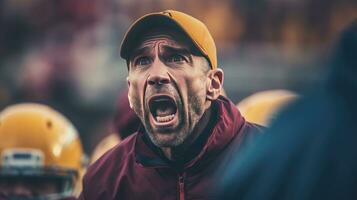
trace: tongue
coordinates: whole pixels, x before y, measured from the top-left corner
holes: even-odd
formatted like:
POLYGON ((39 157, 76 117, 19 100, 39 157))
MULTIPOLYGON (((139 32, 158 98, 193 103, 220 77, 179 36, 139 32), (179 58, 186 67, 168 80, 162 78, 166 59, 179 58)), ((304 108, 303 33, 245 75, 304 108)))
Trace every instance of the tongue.
POLYGON ((162 105, 163 106, 158 106, 158 108, 156 110, 156 115, 161 117, 171 115, 175 113, 175 111, 173 107, 172 106, 168 106, 162 105))

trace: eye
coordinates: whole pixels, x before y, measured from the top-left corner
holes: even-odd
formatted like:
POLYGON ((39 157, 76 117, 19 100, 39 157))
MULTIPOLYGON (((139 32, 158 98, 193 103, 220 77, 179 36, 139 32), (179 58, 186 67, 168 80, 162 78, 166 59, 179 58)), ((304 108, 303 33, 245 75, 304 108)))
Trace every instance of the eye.
POLYGON ((141 56, 143 57, 139 57, 135 59, 134 64, 140 66, 142 66, 147 65, 151 63, 151 59, 150 58, 146 56, 141 56))
POLYGON ((167 62, 173 63, 172 62, 176 63, 181 62, 182 62, 186 61, 185 57, 181 55, 177 54, 172 54, 174 55, 171 55, 167 58, 167 62))

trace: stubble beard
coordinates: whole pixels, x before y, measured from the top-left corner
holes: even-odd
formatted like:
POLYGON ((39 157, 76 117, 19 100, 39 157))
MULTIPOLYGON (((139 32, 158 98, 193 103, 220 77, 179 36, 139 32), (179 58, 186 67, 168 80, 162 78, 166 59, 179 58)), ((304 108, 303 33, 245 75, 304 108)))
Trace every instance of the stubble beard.
POLYGON ((148 135, 152 142, 157 146, 163 148, 175 147, 181 145, 179 144, 183 143, 186 137, 185 136, 188 131, 187 127, 185 125, 185 121, 187 121, 185 116, 185 112, 183 108, 183 105, 181 101, 176 101, 177 103, 177 113, 179 116, 179 120, 178 118, 179 123, 176 127, 164 128, 160 128, 162 129, 158 130, 153 127, 152 126, 150 122, 150 115, 151 115, 150 111, 148 107, 145 107, 144 118, 144 125, 148 135), (167 140, 160 139, 160 135, 164 135, 165 134, 170 135, 175 137, 173 139, 167 140))

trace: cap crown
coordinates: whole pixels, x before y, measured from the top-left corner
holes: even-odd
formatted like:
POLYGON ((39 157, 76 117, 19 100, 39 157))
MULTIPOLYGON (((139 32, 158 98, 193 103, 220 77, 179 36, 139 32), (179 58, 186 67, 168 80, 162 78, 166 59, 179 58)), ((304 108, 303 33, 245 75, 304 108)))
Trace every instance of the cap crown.
POLYGON ((213 69, 217 68, 217 56, 215 43, 207 27, 199 20, 191 16, 181 12, 172 10, 166 10, 166 11, 151 13, 144 16, 135 21, 131 26, 125 35, 121 47, 120 54, 123 59, 128 59, 130 52, 135 40, 136 42, 142 33, 152 27, 162 26, 170 24, 174 28, 182 30, 189 38, 193 43, 196 48, 208 59, 212 68, 213 69))

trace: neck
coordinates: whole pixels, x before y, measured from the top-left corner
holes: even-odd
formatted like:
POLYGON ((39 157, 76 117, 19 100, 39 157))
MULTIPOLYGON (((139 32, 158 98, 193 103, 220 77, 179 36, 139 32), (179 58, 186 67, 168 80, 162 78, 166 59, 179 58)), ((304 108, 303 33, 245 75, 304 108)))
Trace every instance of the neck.
POLYGON ((184 143, 176 147, 168 147, 166 148, 162 147, 161 149, 165 156, 170 160, 174 161, 178 161, 182 160, 185 156, 185 153, 187 150, 197 139, 203 132, 206 127, 207 127, 210 120, 212 111, 212 107, 209 107, 204 113, 199 121, 196 125, 192 132, 191 132, 189 137, 187 138, 186 139, 184 143))

